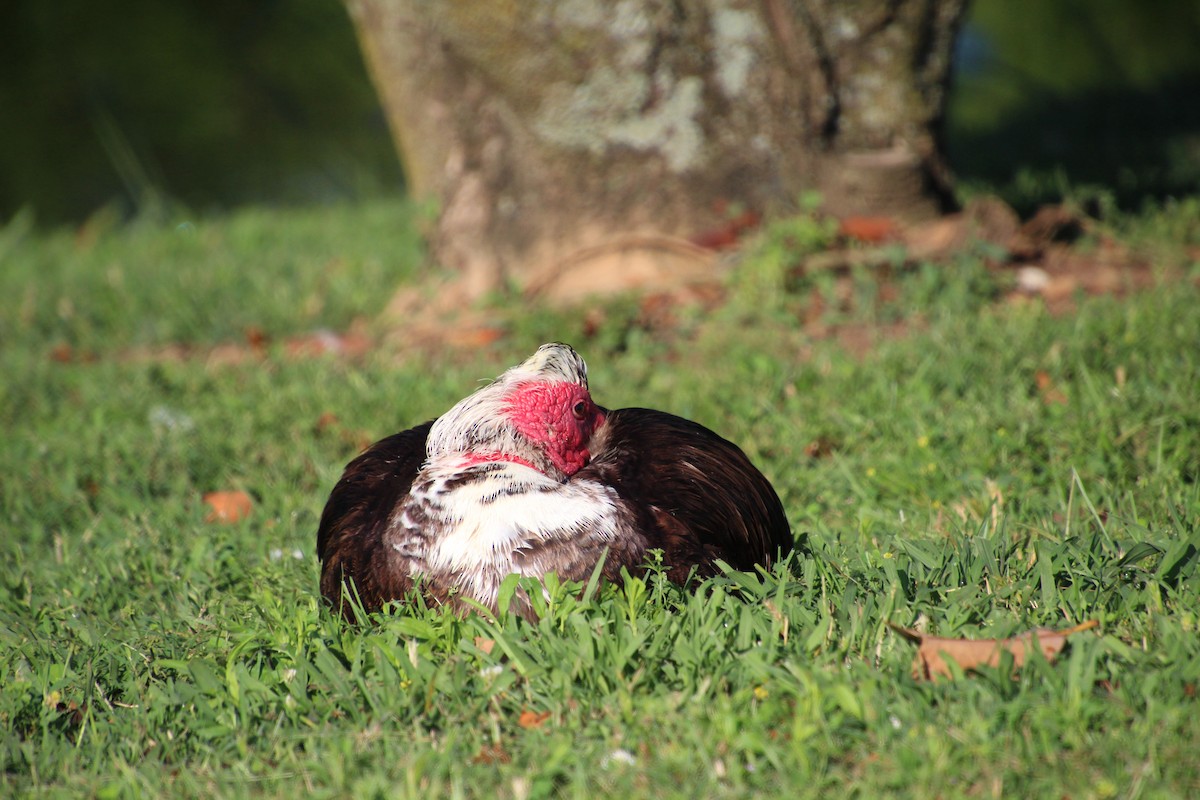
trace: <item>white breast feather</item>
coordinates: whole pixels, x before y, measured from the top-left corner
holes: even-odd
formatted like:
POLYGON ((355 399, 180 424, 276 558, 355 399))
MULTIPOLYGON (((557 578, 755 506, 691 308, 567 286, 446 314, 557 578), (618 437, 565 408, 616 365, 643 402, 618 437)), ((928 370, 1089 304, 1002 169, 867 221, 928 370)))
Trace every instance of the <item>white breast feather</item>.
MULTIPOLYGON (((591 482, 559 483, 528 467, 517 464, 506 464, 504 468, 477 480, 463 483, 437 497, 442 511, 432 523, 437 532, 424 555, 424 566, 431 574, 458 574, 468 595, 490 598, 505 575, 524 571, 512 563, 517 552, 538 542, 575 536, 584 530, 591 541, 611 541, 617 536, 616 495, 610 487, 591 482)), ((444 480, 436 480, 428 486, 430 496, 446 484, 444 480)))

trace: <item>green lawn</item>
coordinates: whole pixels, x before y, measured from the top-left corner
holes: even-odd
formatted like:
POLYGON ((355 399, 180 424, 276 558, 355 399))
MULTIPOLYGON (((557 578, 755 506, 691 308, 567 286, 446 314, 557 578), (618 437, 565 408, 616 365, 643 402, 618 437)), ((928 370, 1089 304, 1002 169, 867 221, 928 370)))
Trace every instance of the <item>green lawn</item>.
POLYGON ((801 303, 834 286, 785 280, 789 244, 821 236, 806 222, 762 245, 719 310, 677 309, 672 324, 652 324, 635 301, 609 303, 601 315, 502 308, 507 333, 491 346, 438 356, 408 355, 392 342, 357 360, 288 357, 286 338, 376 317, 397 282, 419 269, 413 209, 397 202, 315 211, 251 211, 224 218, 45 235, 13 221, 0 237, 0 796, 345 797, 1183 797, 1200 795, 1200 310, 1194 260, 1200 238, 1200 205, 1192 201, 1116 222, 1108 231, 1185 272, 1127 298, 1082 298, 1068 315, 998 300, 1008 279, 982 268, 982 253, 904 273, 886 298, 867 275, 854 276, 854 303, 826 311, 828 326, 904 331, 855 356, 796 322, 801 303), (741 444, 777 485, 802 548, 771 575, 729 574, 691 594, 652 577, 585 601, 559 586, 537 624, 403 611, 364 628, 347 628, 318 602, 315 526, 327 493, 360 443, 430 418, 545 340, 569 340, 587 357, 598 403, 654 406, 699 420, 741 444), (1099 630, 1077 634, 1060 660, 929 684, 910 678, 912 647, 887 629, 887 621, 949 636, 1000 636, 1094 619, 1099 630), (255 499, 253 516, 232 526, 205 522, 204 492, 243 489, 255 499), (202 356, 205 347, 244 338, 250 327, 267 337, 266 355, 225 364, 202 356), (191 359, 146 356, 179 341, 198 349, 191 359))

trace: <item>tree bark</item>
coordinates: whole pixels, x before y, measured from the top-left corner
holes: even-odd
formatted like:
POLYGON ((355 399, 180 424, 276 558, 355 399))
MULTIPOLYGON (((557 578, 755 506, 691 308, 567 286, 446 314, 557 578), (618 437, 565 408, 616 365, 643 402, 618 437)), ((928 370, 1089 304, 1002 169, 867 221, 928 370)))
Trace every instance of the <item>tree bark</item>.
POLYGON ((611 282, 619 288, 707 265, 688 240, 726 224, 732 207, 769 217, 792 210, 803 193, 816 189, 832 214, 887 214, 903 218, 934 216, 952 203, 952 189, 940 133, 952 51, 965 0, 559 0, 346 0, 394 134, 411 192, 440 206, 431 251, 441 263, 461 272, 471 295, 510 283, 534 287, 572 266, 600 289, 611 282))

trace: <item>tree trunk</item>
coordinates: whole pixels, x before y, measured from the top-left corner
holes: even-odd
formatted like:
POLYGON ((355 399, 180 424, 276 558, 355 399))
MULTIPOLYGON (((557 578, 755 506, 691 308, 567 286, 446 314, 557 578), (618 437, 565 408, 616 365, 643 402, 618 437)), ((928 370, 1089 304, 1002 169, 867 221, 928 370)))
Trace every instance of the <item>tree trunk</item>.
POLYGON ((591 277, 595 288, 633 284, 704 264, 703 251, 687 241, 727 224, 731 208, 769 217, 791 210, 804 192, 817 189, 832 214, 887 214, 905 218, 935 216, 953 201, 940 133, 953 43, 966 0, 647 0, 538 2, 534 0, 346 0, 396 139, 411 193, 438 203, 440 213, 431 246, 438 261, 460 272, 474 295, 511 283, 527 288, 551 279, 569 266, 591 277))

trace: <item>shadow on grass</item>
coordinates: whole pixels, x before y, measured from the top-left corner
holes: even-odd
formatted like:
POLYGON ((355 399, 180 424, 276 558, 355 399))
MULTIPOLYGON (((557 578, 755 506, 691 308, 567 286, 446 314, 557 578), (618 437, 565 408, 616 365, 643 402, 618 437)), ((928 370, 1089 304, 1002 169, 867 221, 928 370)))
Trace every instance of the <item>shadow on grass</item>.
MULTIPOLYGON (((951 120, 948 146, 953 164, 961 180, 994 185, 1019 212, 1026 215, 1043 203, 1058 201, 1069 187, 1101 185, 1121 209, 1138 209, 1147 201, 1200 191, 1200 102, 1200 74, 1181 76, 1149 92, 1124 87, 1083 92, 1070 96, 1042 93, 1031 96, 1019 112, 987 130, 973 131, 951 120)), ((968 92, 977 87, 966 80, 956 91, 968 92)))

